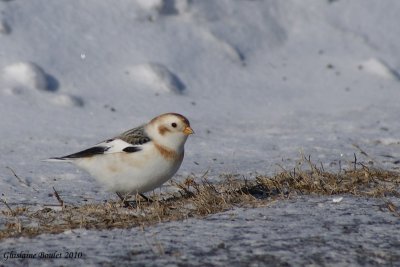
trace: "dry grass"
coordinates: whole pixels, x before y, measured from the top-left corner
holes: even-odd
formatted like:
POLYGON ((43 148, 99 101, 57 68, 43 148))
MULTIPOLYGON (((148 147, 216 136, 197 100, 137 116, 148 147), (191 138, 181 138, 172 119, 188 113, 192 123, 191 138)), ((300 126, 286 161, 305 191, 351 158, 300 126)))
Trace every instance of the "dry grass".
POLYGON ((303 194, 333 195, 338 194, 351 194, 357 196, 382 197, 390 195, 399 197, 400 173, 396 172, 370 168, 361 163, 357 164, 355 163, 353 168, 346 170, 342 170, 338 173, 333 173, 325 171, 323 167, 319 167, 313 163, 308 159, 304 158, 292 171, 288 171, 282 168, 284 170, 273 177, 259 176, 256 179, 258 184, 261 185, 264 191, 269 194, 288 194, 293 192, 303 194), (306 165, 306 170, 301 169, 303 165, 306 165))
MULTIPOLYGON (((255 180, 249 181, 234 175, 224 175, 222 183, 217 184, 211 183, 204 177, 199 178, 189 177, 182 183, 174 183, 179 189, 178 193, 159 195, 152 203, 138 201, 132 208, 123 208, 122 203, 113 201, 105 203, 80 205, 76 206, 66 205, 55 190, 60 206, 58 211, 48 207, 33 212, 28 207, 20 206, 13 209, 3 200, 5 208, 1 212, 7 220, 5 225, 0 231, 0 239, 18 236, 26 236, 31 237, 45 233, 58 233, 79 228, 96 229, 129 228, 139 226, 146 226, 161 222, 180 220, 192 217, 202 217, 229 209, 235 206, 262 206, 275 199, 298 194, 314 194, 321 195, 350 194, 358 196, 381 197, 393 195, 399 197, 400 174, 395 172, 372 169, 360 164, 355 165, 353 169, 334 173, 326 172, 322 167, 318 167, 308 159, 303 159, 292 172, 285 170, 274 176, 257 176, 255 180)), ((399 216, 399 212, 396 206, 389 201, 385 207, 395 215, 399 216)))

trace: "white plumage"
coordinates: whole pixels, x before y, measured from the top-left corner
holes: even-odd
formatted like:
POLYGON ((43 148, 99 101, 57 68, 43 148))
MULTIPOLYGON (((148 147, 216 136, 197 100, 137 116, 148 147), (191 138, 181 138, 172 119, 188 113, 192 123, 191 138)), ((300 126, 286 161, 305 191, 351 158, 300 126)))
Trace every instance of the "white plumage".
POLYGON ((166 113, 151 120, 149 123, 127 131, 118 136, 100 143, 88 149, 67 156, 50 159, 47 161, 70 162, 87 171, 109 190, 118 193, 124 193, 141 194, 152 190, 160 186, 172 177, 178 170, 183 160, 184 154, 184 145, 188 136, 193 133, 189 122, 184 116, 174 113, 166 113))

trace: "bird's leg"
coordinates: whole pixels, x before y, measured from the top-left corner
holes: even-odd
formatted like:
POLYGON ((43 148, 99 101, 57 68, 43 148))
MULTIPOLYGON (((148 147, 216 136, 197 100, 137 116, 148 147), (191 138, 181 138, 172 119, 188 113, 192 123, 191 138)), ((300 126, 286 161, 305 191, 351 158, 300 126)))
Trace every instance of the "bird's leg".
POLYGON ((138 194, 148 202, 150 203, 154 201, 150 198, 141 193, 138 194))
POLYGON ((116 192, 117 196, 119 197, 121 201, 125 201, 125 199, 120 192, 116 192))
POLYGON ((130 202, 125 199, 127 198, 123 196, 122 193, 118 192, 116 192, 117 195, 121 200, 124 205, 125 208, 130 207, 132 207, 130 203, 128 203, 130 202))

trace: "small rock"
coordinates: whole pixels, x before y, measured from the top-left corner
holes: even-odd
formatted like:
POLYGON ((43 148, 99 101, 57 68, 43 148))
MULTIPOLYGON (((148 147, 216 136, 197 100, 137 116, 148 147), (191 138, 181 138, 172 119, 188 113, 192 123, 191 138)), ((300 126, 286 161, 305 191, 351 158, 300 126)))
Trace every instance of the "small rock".
POLYGON ((218 244, 217 248, 221 249, 225 249, 226 245, 225 247, 225 243, 221 242, 223 243, 218 244))

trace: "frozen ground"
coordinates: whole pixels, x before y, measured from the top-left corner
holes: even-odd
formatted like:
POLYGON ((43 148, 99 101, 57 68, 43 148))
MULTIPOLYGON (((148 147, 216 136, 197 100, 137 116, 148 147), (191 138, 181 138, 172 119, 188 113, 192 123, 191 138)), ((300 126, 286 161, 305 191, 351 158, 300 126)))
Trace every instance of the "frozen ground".
MULTIPOLYGON (((293 0, 282 1, 274 0, 255 1, 233 0, 204 1, 174 0, 120 0, 116 3, 104 0, 46 1, 13 0, 0 2, 0 152, 0 191, 10 203, 49 204, 58 202, 50 195, 53 185, 68 203, 99 201, 114 197, 98 186, 92 178, 71 166, 42 163, 41 159, 74 152, 143 122, 163 112, 174 111, 187 115, 197 134, 187 142, 185 159, 176 179, 192 173, 198 176, 208 170, 212 179, 217 180, 220 173, 239 173, 251 176, 255 173, 275 173, 277 163, 290 168, 303 152, 333 170, 339 170, 339 163, 351 161, 355 152, 362 161, 373 161, 376 166, 396 170, 400 165, 399 75, 400 63, 400 29, 398 25, 399 1, 355 0, 351 1, 293 0), (12 168, 23 181, 18 181, 7 167, 12 168), (368 153, 369 157, 362 156, 354 144, 368 153)), ((87 232, 85 247, 92 263, 103 262, 115 251, 127 256, 128 249, 122 240, 130 240, 139 248, 147 245, 133 234, 130 238, 125 231, 113 230, 112 235, 117 241, 111 252, 97 232, 87 232)), ((285 209, 298 208, 299 219, 308 212, 307 201, 277 203, 280 208, 237 212, 242 215, 277 212, 277 221, 285 221, 285 209)), ((57 242, 58 246, 68 248, 72 241, 62 235, 41 237, 34 240, 25 239, 2 241, 2 251, 11 241, 24 248, 57 242)), ((161 225, 153 227, 152 231, 170 235, 171 242, 181 237, 188 223, 173 223, 175 232, 163 229, 170 226, 161 225)), ((192 220, 193 233, 218 231, 212 227, 201 230, 208 222, 192 220)), ((352 242, 364 244, 385 241, 368 235, 355 236, 352 242)), ((378 228, 382 235, 394 235, 399 229, 398 219, 390 229, 378 228)), ((353 199, 357 210, 380 200, 353 199)), ((338 225, 342 217, 332 205, 331 220, 338 225)), ((241 247, 242 259, 257 255, 241 247)), ((185 242, 195 242, 201 235, 185 235, 185 242)), ((376 209, 363 215, 362 220, 373 220, 376 209)), ((295 264, 295 252, 288 250, 293 259, 281 257, 283 261, 295 264)), ((253 226, 262 225, 262 220, 248 222, 248 232, 253 226)), ((132 255, 138 261, 146 262, 140 252, 132 255)), ((187 250, 187 258, 196 256, 196 250, 187 250)), ((219 220, 222 225, 227 218, 223 215, 215 215, 219 220)), ((308 236, 299 226, 299 236, 308 236)), ((316 243, 315 250, 327 255, 316 243)), ((332 249, 338 254, 339 244, 332 249)), ((127 232, 139 233, 138 228, 127 232)), ((148 256, 148 263, 155 257, 148 256)))
MULTIPOLYGON (((341 202, 335 203, 329 198, 304 197, 273 203, 266 207, 254 209, 235 209, 219 214, 213 215, 201 221, 193 219, 162 224, 144 229, 97 231, 76 230, 57 235, 43 235, 33 239, 22 238, 5 240, 0 246, 2 253, 14 251, 34 254, 44 252, 55 255, 61 252, 63 257, 69 252, 85 253, 80 259, 8 259, 2 263, 10 263, 22 266, 40 264, 46 266, 78 264, 82 266, 98 265, 103 266, 125 265, 144 266, 353 266, 357 265, 368 266, 397 266, 400 262, 400 242, 398 234, 400 227, 399 219, 385 209, 383 201, 378 199, 363 199, 345 196, 341 202), (96 239, 96 247, 92 241, 96 239)), ((396 205, 400 204, 399 199, 393 199, 396 205)))

